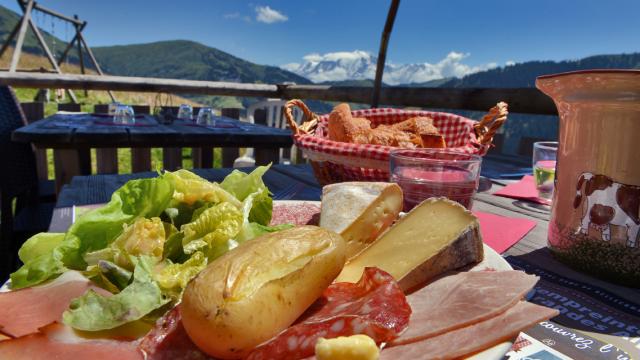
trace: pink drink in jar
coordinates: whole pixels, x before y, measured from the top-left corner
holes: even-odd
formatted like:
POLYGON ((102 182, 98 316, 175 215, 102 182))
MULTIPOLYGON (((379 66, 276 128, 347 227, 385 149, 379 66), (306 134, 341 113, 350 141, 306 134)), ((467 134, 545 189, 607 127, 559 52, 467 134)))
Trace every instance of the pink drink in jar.
POLYGON ((444 197, 458 202, 470 210, 472 203, 472 199, 477 189, 481 162, 480 156, 444 149, 403 149, 391 151, 390 165, 391 181, 396 183, 403 189, 404 197, 404 212, 408 211, 426 199, 432 197, 444 197))

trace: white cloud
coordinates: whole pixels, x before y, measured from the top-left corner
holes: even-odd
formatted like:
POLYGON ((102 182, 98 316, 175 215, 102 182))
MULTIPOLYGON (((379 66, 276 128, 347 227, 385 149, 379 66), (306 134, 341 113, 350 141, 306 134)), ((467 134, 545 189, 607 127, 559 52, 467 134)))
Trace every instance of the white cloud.
POLYGON ((263 23, 270 24, 280 22, 284 22, 288 20, 287 16, 280 12, 267 6, 256 6, 255 10, 256 12, 256 20, 263 23))
POLYGON ((223 15, 224 18, 227 19, 235 19, 240 17, 240 13, 236 12, 232 13, 228 13, 223 15))
POLYGON ((516 64, 516 62, 512 60, 507 60, 505 63, 506 66, 512 66, 516 64))
MULTIPOLYGON (((335 52, 323 54, 314 53, 303 56, 304 64, 292 63, 281 66, 285 69, 306 77, 316 82, 345 80, 350 79, 374 79, 377 59, 371 52, 359 50, 351 51, 335 52)), ((493 62, 482 65, 474 66, 467 65, 463 61, 468 58, 471 54, 453 51, 436 63, 394 64, 388 60, 382 80, 391 85, 422 82, 451 77, 462 77, 472 73, 498 67, 497 63, 493 62)))

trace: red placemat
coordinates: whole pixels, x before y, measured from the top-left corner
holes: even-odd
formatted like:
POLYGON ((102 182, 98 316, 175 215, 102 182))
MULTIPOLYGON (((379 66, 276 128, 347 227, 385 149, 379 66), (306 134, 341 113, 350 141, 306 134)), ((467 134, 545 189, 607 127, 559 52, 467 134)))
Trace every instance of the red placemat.
POLYGON ((195 123, 184 123, 180 125, 196 127, 211 128, 236 128, 237 126, 238 125, 223 123, 217 123, 214 125, 203 125, 195 123))
POLYGON ((480 228, 484 243, 489 246, 497 252, 501 254, 520 240, 530 231, 535 227, 536 222, 532 220, 521 218, 511 218, 478 211, 474 211, 474 215, 478 217, 480 224, 480 228))
POLYGON ((155 126, 158 124, 146 123, 135 123, 131 124, 127 123, 127 124, 108 122, 109 121, 94 121, 94 124, 99 125, 112 126, 116 126, 137 127, 148 127, 155 126))
POLYGON ((525 175, 522 179, 515 183, 509 184, 503 188, 497 191, 492 195, 494 195, 516 199, 529 201, 541 204, 548 205, 549 203, 545 200, 538 197, 538 192, 536 188, 534 178, 530 175, 525 175))
MULTIPOLYGON (((114 115, 105 113, 91 113, 90 115, 93 117, 109 118, 113 118, 114 115)), ((140 119, 145 117, 145 115, 143 114, 138 114, 133 116, 135 117, 133 118, 140 119)))

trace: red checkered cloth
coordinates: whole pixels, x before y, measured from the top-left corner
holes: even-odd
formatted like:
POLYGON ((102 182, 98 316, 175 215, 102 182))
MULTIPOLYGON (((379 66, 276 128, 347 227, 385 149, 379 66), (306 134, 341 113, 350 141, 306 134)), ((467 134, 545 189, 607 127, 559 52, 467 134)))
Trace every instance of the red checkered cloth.
MULTIPOLYGON (((395 147, 365 144, 357 144, 334 141, 328 139, 328 125, 329 115, 319 116, 319 122, 314 134, 300 134, 294 135, 294 143, 311 161, 324 162, 323 166, 343 175, 342 181, 388 181, 389 177, 388 167, 389 153, 395 147)), ((357 110, 352 112, 354 117, 364 117, 370 120, 373 127, 383 124, 394 124, 413 117, 424 116, 432 118, 435 126, 443 136, 448 148, 458 150, 465 153, 483 155, 488 151, 490 145, 482 145, 477 140, 474 128, 475 121, 458 115, 440 112, 403 110, 386 108, 357 110)))

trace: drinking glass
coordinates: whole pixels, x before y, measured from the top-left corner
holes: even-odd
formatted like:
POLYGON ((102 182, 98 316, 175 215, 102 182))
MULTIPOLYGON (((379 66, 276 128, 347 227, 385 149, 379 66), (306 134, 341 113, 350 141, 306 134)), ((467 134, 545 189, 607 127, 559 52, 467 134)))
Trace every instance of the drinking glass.
POLYGON ((533 156, 532 163, 535 182, 538 193, 538 197, 550 204, 553 195, 558 142, 536 142, 533 146, 533 156))
POLYGON ((115 109, 113 120, 114 124, 135 124, 135 116, 133 108, 129 106, 121 104, 118 104, 115 109))
POLYGON ((213 111, 213 109, 209 107, 204 107, 199 110, 196 123, 200 125, 211 126, 215 126, 215 119, 213 111))
POLYGON ((185 104, 181 104, 179 108, 177 118, 183 120, 192 120, 193 118, 193 109, 191 105, 185 104))
POLYGON ((119 105, 121 105, 121 103, 117 102, 113 102, 109 104, 108 105, 108 109, 107 113, 112 116, 115 115, 116 110, 119 105))
POLYGON ((404 212, 408 211, 426 199, 432 197, 444 197, 457 202, 471 210, 473 194, 477 191, 482 158, 477 155, 465 153, 449 149, 395 149, 390 152, 390 167, 391 181, 396 183, 402 188, 404 195, 404 212))

